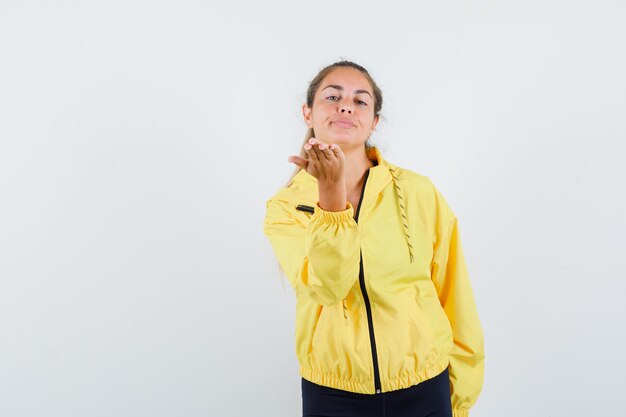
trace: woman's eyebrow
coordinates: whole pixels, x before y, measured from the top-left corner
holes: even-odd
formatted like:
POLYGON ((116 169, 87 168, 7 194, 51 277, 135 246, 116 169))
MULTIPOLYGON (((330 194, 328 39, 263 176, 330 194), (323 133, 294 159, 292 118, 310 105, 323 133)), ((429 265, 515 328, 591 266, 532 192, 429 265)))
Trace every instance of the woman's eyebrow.
MULTIPOLYGON (((332 84, 327 86, 322 89, 323 90, 327 88, 334 88, 340 91, 342 91, 344 90, 342 86, 338 85, 332 85, 332 84)), ((372 97, 370 93, 366 90, 355 90, 354 92, 357 94, 361 93, 365 93, 372 97)))

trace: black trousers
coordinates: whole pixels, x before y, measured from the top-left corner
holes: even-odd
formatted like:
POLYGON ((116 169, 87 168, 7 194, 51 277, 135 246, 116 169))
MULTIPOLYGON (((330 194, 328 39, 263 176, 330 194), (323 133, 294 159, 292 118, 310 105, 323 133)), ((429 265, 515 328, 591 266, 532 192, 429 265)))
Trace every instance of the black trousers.
POLYGON ((355 393, 319 385, 302 378, 302 401, 303 417, 451 417, 450 382, 447 368, 437 376, 410 387, 399 390, 377 394, 365 394, 355 393))

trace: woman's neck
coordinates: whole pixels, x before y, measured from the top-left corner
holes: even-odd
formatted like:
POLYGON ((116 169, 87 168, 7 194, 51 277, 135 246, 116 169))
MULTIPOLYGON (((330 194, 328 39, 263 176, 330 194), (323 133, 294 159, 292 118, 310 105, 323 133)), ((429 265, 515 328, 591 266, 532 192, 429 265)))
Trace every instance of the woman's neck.
POLYGON ((352 151, 344 152, 346 160, 345 180, 346 186, 346 190, 349 192, 362 189, 362 186, 366 171, 370 168, 375 165, 375 161, 369 159, 364 148, 358 148, 352 151))

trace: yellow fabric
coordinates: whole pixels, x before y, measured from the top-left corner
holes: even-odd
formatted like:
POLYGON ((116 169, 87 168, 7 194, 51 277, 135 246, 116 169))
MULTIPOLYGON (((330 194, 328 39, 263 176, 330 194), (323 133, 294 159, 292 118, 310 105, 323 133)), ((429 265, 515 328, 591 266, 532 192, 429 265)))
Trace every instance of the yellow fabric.
POLYGON ((266 203, 266 214, 263 227, 282 268, 296 294, 296 351, 302 377, 317 384, 363 394, 375 394, 374 367, 366 303, 359 277, 361 256, 365 290, 369 301, 382 392, 407 388, 437 375, 448 366, 450 375, 451 401, 455 417, 467 417, 469 408, 474 405, 482 389, 484 372, 484 347, 483 334, 461 245, 458 219, 442 195, 428 177, 392 164, 384 159, 377 148, 370 148, 367 154, 378 163, 369 170, 357 222, 353 217, 357 209, 348 202, 344 211, 332 212, 320 209, 317 180, 302 169, 288 186, 280 188, 266 203), (314 207, 314 214, 296 209, 299 204, 314 207))

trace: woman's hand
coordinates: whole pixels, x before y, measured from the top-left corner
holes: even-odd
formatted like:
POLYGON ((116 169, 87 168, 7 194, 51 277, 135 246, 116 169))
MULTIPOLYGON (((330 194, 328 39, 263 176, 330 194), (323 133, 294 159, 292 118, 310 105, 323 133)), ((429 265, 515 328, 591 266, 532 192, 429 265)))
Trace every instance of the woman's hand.
POLYGON ((345 161, 345 157, 340 147, 335 144, 329 144, 323 143, 312 137, 304 146, 308 159, 304 159, 298 156, 290 156, 288 160, 304 169, 321 183, 330 185, 334 185, 344 183, 345 161))
POLYGON ((346 210, 347 202, 347 195, 344 175, 345 169, 345 156, 339 146, 335 144, 327 144, 320 142, 312 137, 304 146, 308 159, 304 159, 298 156, 289 156, 288 161, 294 163, 304 169, 318 180, 319 198, 318 204, 323 209, 329 211, 341 211, 346 210))

